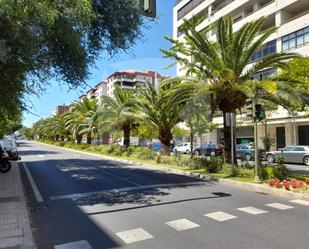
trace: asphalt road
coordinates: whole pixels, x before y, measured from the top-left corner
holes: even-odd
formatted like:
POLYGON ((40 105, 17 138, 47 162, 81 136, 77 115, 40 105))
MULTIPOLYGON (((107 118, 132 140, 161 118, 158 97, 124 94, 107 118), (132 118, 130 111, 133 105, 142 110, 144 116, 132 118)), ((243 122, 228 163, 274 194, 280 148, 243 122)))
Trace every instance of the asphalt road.
POLYGON ((22 159, 20 163, 24 186, 28 201, 36 246, 39 249, 94 249, 117 248, 160 249, 273 249, 291 248, 296 249, 308 248, 309 228, 309 203, 301 202, 253 192, 216 183, 203 182, 186 177, 143 168, 131 165, 129 166, 76 152, 72 152, 31 142, 24 142, 19 148, 22 159))

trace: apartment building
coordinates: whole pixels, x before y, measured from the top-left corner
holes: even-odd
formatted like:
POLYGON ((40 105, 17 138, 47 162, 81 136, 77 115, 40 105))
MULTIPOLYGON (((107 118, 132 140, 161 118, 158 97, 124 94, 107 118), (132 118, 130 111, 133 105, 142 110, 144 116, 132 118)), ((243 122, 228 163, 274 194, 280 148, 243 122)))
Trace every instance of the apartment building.
POLYGON ((69 110, 70 106, 62 105, 58 105, 60 106, 56 106, 56 108, 54 112, 54 115, 61 115, 67 113, 69 110))
POLYGON ((107 95, 109 96, 113 96, 113 93, 116 86, 118 86, 125 89, 132 89, 137 86, 144 88, 149 83, 155 85, 153 86, 158 86, 161 75, 158 73, 154 71, 146 71, 128 70, 124 70, 122 71, 118 71, 114 73, 107 78, 107 95))
POLYGON ((102 96, 113 96, 113 93, 116 86, 129 90, 134 88, 137 86, 144 88, 148 84, 152 84, 156 87, 158 87, 160 80, 162 76, 158 73, 154 71, 149 71, 127 70, 117 71, 110 75, 106 80, 102 81, 86 92, 79 97, 80 101, 84 98, 92 99, 96 99, 100 103, 102 96))
MULTIPOLYGON (((216 21, 223 16, 231 16, 233 20, 233 28, 236 32, 244 24, 259 18, 265 16, 266 20, 262 28, 262 31, 276 26, 277 31, 266 40, 264 48, 254 54, 252 58, 252 62, 258 59, 275 52, 295 52, 304 56, 309 56, 309 0, 177 0, 173 12, 173 33, 174 39, 183 39, 183 35, 179 30, 185 19, 189 19, 194 16, 203 18, 203 21, 197 26, 197 30, 201 31, 216 21)), ((304 116, 304 113, 298 113, 295 117, 290 115, 287 111, 280 107, 278 109, 268 113, 268 125, 267 129, 273 141, 272 149, 277 149, 285 146, 294 144, 309 145, 309 119, 304 116)), ((251 123, 242 122, 239 117, 236 138, 238 143, 249 141, 253 141, 253 128, 251 123)), ((222 131, 222 117, 217 117, 214 121, 220 125, 218 129, 204 135, 204 141, 220 142, 223 136, 222 131)), ((275 72, 275 69, 269 69, 260 72, 256 77, 262 79, 275 72)), ((262 144, 262 137, 265 136, 265 127, 259 125, 260 140, 258 144, 262 144)), ((209 39, 215 40, 215 33, 212 31, 207 34, 209 39)), ((179 76, 184 74, 179 65, 177 65, 177 73, 179 76)))

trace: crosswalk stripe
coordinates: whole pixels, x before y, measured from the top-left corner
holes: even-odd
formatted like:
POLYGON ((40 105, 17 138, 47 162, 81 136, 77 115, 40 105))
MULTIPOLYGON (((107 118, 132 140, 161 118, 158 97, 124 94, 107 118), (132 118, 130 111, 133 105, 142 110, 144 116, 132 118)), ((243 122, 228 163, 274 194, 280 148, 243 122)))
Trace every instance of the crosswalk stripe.
POLYGON ((294 200, 289 201, 289 202, 298 204, 306 206, 309 206, 309 201, 302 200, 298 199, 294 200))
POLYGON ((240 211, 254 215, 262 214, 267 213, 269 212, 261 209, 260 209, 252 207, 245 207, 243 208, 238 208, 239 211, 240 209, 240 211))
POLYGON ((187 219, 180 219, 178 220, 171 221, 164 223, 167 225, 178 231, 182 231, 194 228, 201 226, 187 219))
POLYGON ((121 232, 115 234, 119 237, 119 238, 127 244, 131 244, 132 243, 149 239, 153 238, 153 236, 149 233, 143 229, 141 228, 136 228, 138 229, 134 229, 121 232))
POLYGON ((227 213, 219 211, 220 212, 215 212, 206 214, 203 216, 205 216, 218 221, 221 222, 226 221, 228 220, 237 218, 237 216, 231 215, 227 213))
POLYGON ((279 203, 271 203, 269 204, 265 204, 266 206, 281 210, 285 210, 294 208, 294 207, 287 205, 279 203))
POLYGON ((89 241, 83 240, 79 241, 77 241, 64 244, 57 245, 53 248, 58 249, 93 249, 88 242, 89 241))

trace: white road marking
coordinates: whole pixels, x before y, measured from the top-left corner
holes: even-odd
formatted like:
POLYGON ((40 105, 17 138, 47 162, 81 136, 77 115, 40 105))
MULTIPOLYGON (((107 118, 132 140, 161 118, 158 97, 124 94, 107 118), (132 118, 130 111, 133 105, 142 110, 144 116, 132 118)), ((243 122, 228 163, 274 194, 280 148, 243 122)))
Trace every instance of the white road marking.
POLYGON ((267 213, 269 212, 261 209, 260 209, 252 207, 246 207, 242 208, 239 208, 237 209, 243 212, 255 215, 267 213))
POLYGON ((78 241, 64 244, 58 245, 57 245, 53 248, 58 249, 93 249, 86 240, 80 240, 82 241, 78 241))
POLYGON ((117 233, 116 234, 117 236, 127 244, 131 244, 132 243, 149 239, 153 238, 153 236, 149 233, 143 229, 141 228, 136 228, 138 229, 134 229, 117 233))
POLYGON ((24 163, 23 162, 23 166, 25 170, 29 180, 31 186, 37 201, 38 202, 44 202, 44 201, 35 182, 26 164, 24 163))
POLYGON ((187 182, 185 183, 180 183, 172 184, 174 183, 166 184, 159 184, 145 185, 133 187, 120 188, 102 191, 96 191, 92 192, 80 193, 65 195, 51 196, 50 199, 53 200, 71 199, 75 199, 92 196, 93 195, 103 195, 107 193, 118 192, 124 192, 140 190, 155 188, 162 188, 175 187, 200 185, 204 185, 206 183, 204 182, 187 182))
POLYGON ((38 157, 43 158, 45 158, 45 155, 38 155, 38 157))
POLYGON ((173 228, 178 231, 181 231, 190 229, 195 228, 201 226, 187 219, 180 219, 178 220, 171 221, 164 223, 167 225, 173 228))
POLYGON ((221 222, 226 221, 228 220, 237 218, 237 216, 231 215, 227 213, 219 211, 220 212, 215 212, 203 215, 205 216, 218 221, 221 222))
POLYGON ((271 203, 269 204, 265 204, 266 206, 274 208, 281 210, 285 210, 294 208, 294 207, 279 203, 271 203))
POLYGON ((289 201, 289 202, 298 204, 306 206, 309 206, 309 201, 302 200, 298 199, 294 200, 289 201))

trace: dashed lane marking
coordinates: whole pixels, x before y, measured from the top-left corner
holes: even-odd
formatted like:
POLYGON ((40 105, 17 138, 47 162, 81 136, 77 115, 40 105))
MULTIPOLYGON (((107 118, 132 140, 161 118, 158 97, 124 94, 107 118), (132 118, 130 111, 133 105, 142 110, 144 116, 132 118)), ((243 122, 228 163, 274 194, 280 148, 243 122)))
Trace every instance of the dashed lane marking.
POLYGON ((286 210, 294 208, 294 207, 287 205, 279 203, 271 203, 269 204, 265 204, 266 206, 281 210, 286 210))
POLYGON ((149 233, 143 229, 141 228, 136 228, 138 229, 134 229, 121 232, 115 234, 119 237, 119 238, 127 244, 131 244, 132 243, 141 241, 153 238, 153 236, 149 233))
POLYGON ((219 211, 220 212, 216 212, 205 214, 204 216, 208 217, 217 221, 221 222, 233 219, 236 219, 237 217, 238 216, 231 215, 227 213, 219 211))
POLYGON ((53 248, 58 249, 93 249, 88 242, 89 241, 83 240, 79 241, 77 241, 64 244, 57 245, 53 248))
POLYGON ((309 206, 309 201, 302 200, 298 199, 294 200, 289 201, 289 202, 298 204, 306 206, 309 206))
POLYGON ((250 214, 255 215, 267 213, 269 212, 261 209, 260 209, 252 207, 244 207, 242 208, 238 208, 238 210, 239 210, 246 213, 250 214))
POLYGON ((184 218, 185 219, 180 219, 172 221, 166 222, 165 224, 169 226, 178 231, 182 231, 194 228, 201 226, 189 220, 184 218))

